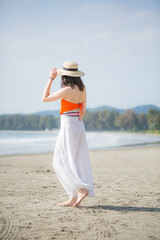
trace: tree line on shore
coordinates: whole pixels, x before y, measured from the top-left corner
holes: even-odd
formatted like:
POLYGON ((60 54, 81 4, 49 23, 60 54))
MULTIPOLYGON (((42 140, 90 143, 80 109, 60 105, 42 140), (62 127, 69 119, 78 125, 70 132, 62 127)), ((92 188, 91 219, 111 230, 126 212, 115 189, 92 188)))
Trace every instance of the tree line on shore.
MULTIPOLYGON (((103 131, 107 130, 112 131, 112 130, 117 131, 130 131, 153 130, 160 130, 160 111, 151 107, 146 115, 145 113, 136 114, 133 109, 128 109, 123 113, 119 113, 115 111, 111 111, 107 110, 92 112, 86 112, 85 116, 83 117, 83 121, 85 125, 85 129, 88 131, 103 131)), ((34 114, 25 115, 17 114, 11 114, 9 115, 0 115, 0 130, 47 130, 45 129, 51 130, 55 128, 60 128, 60 118, 52 115, 43 116, 34 114)))

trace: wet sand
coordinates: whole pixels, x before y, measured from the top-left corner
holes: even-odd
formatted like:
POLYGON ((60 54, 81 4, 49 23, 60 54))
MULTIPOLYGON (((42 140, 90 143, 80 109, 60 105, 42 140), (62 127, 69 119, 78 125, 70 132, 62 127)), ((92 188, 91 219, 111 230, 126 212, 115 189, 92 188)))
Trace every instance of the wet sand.
POLYGON ((127 240, 132 240, 160 239, 160 154, 160 146, 145 146, 125 149, 90 151, 90 155, 95 189, 95 197, 86 197, 78 207, 63 207, 57 206, 57 203, 68 200, 67 194, 59 182, 52 166, 53 154, 20 155, 14 156, 0 156, 0 171, 1 191, 0 206, 1 210, 0 219, 0 239, 14 239, 19 240, 42 239, 46 240, 57 239, 103 240, 104 239, 127 240))

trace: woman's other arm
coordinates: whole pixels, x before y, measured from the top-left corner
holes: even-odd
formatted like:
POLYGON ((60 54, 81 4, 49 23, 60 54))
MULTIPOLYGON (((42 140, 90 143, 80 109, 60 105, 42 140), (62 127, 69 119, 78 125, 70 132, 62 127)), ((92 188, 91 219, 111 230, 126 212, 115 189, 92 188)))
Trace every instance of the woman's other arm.
POLYGON ((82 118, 83 118, 86 112, 86 106, 87 94, 85 90, 85 98, 82 108, 82 118))

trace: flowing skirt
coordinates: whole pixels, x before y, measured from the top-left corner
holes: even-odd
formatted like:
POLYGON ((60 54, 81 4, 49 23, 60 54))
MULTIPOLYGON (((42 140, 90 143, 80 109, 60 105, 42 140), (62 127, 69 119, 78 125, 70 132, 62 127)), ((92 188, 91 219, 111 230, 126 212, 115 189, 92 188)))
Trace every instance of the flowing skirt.
POLYGON ((80 122, 78 116, 74 117, 62 114, 60 117, 60 129, 58 133, 58 136, 54 150, 53 162, 53 166, 55 173, 61 184, 67 193, 71 197, 78 196, 77 190, 81 188, 87 189, 89 193, 87 196, 91 197, 95 197, 94 191, 92 171, 89 154, 87 140, 86 138, 85 127, 82 119, 80 122))

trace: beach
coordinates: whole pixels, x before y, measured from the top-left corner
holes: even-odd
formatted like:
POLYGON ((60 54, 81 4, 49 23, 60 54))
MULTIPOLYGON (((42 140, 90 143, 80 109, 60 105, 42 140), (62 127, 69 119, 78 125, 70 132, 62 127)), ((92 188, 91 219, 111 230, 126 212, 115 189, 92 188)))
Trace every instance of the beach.
POLYGON ((61 207, 56 204, 68 200, 68 196, 56 176, 52 165, 54 153, 2 156, 0 158, 0 171, 1 191, 0 206, 1 210, 0 219, 0 239, 14 239, 19 240, 42 239, 46 240, 57 239, 78 239, 83 240, 87 239, 96 240, 110 239, 121 240, 132 240, 160 239, 160 149, 160 145, 148 145, 150 146, 133 147, 120 149, 100 150, 89 151, 93 174, 95 193, 95 197, 86 197, 78 207, 61 207))

